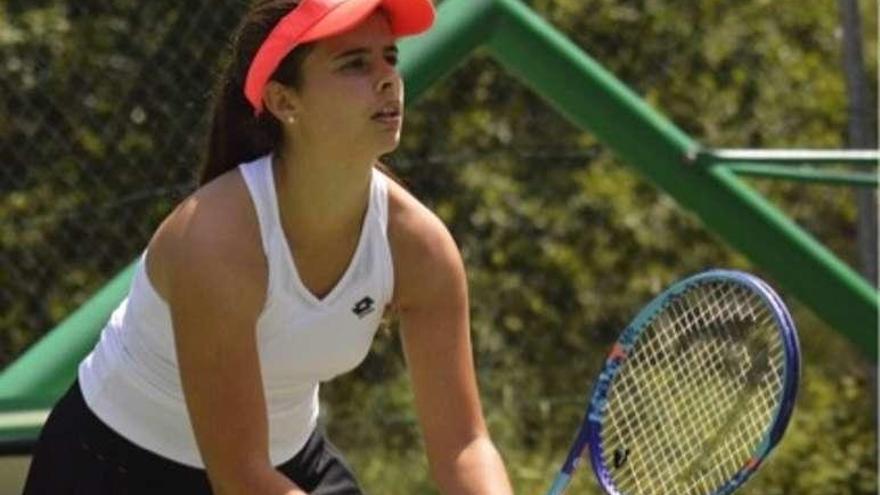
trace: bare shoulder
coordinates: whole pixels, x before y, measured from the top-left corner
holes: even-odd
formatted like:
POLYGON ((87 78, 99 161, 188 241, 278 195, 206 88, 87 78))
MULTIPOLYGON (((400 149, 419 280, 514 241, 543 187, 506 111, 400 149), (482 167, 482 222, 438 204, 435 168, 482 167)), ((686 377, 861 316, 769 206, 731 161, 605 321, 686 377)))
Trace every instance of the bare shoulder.
POLYGON ((231 283, 246 295, 251 292, 264 293, 267 270, 260 239, 259 225, 254 207, 243 179, 237 170, 232 170, 199 189, 179 204, 175 210, 163 221, 150 242, 147 262, 150 279, 161 296, 168 300, 176 285, 189 285, 195 277, 207 284, 231 283))
POLYGON ((459 250, 450 232, 439 217, 407 191, 397 184, 392 184, 389 188, 389 238, 394 259, 395 277, 394 305, 398 310, 423 300, 441 296, 449 290, 464 283, 464 269, 459 250))

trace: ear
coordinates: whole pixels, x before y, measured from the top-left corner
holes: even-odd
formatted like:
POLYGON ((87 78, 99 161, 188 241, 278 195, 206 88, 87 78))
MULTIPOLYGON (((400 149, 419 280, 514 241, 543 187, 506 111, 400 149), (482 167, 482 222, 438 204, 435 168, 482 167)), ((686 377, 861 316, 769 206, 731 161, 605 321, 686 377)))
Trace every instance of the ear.
POLYGON ((275 81, 269 81, 265 87, 264 96, 264 103, 265 109, 271 113, 281 122, 288 122, 291 117, 295 118, 298 112, 299 103, 296 91, 292 88, 275 81))

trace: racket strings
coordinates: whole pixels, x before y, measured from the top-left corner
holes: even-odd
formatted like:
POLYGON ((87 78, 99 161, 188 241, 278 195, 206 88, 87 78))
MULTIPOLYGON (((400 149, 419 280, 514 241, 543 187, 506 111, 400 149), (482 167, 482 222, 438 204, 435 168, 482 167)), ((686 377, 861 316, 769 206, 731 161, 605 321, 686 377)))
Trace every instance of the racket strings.
POLYGON ((762 298, 739 285, 715 283, 691 288, 674 300, 647 325, 620 370, 610 393, 602 433, 606 464, 618 489, 625 494, 702 494, 715 492, 749 460, 772 420, 782 385, 784 354, 773 315, 762 298))
MULTIPOLYGON (((729 352, 726 358, 727 362, 720 365, 716 361, 714 367, 710 368, 703 363, 697 369, 713 371, 717 376, 710 376, 708 384, 706 378, 698 377, 700 383, 708 388, 702 389, 703 394, 686 396, 685 411, 696 411, 698 424, 703 424, 709 431, 716 431, 715 435, 730 435, 730 429, 731 409, 742 407, 741 400, 731 401, 727 398, 731 393, 730 387, 738 384, 730 377, 737 377, 737 369, 731 369, 731 363, 744 362, 743 349, 740 345, 732 350, 740 352, 729 352), (699 405, 708 402, 716 405, 713 411, 699 405), (719 405, 727 405, 727 411, 722 411, 718 409, 719 405), (695 397, 700 397, 700 401, 695 401, 695 397), (719 429, 727 431, 718 432, 719 429), (719 375, 722 379, 718 381, 719 375)), ((739 335, 720 334, 712 323, 704 318, 693 318, 693 312, 685 312, 683 316, 690 329, 697 325, 701 328, 708 328, 727 341, 733 338, 741 340, 743 333, 742 322, 735 319, 731 320, 732 329, 737 331, 739 335)), ((693 477, 694 467, 717 465, 718 461, 713 459, 709 455, 712 451, 705 444, 713 439, 689 438, 688 444, 695 445, 702 441, 703 445, 698 452, 696 458, 697 462, 692 462, 684 474, 693 477)), ((709 484, 715 484, 711 477, 704 474, 702 482, 709 481, 709 484)), ((687 304, 703 304, 705 301, 688 301, 687 304)), ((714 449, 718 452, 729 452, 723 449, 714 449)), ((709 354, 694 354, 698 356, 705 356, 709 354)), ((712 339, 704 341, 712 343, 712 339)), ((698 429, 691 433, 699 433, 698 429)), ((750 381, 746 375, 745 380, 750 381)), ((736 301, 736 298, 728 300, 736 301)), ((675 349, 679 352, 683 349, 675 349)))
MULTIPOLYGON (((681 315, 683 320, 687 321, 690 328, 697 324, 704 328, 708 323, 704 319, 696 318, 695 322, 693 312, 686 312, 681 315)), ((688 411, 694 411, 698 413, 706 411, 702 409, 696 408, 693 400, 696 396, 692 395, 688 396, 687 395, 678 399, 685 401, 683 410, 688 411)), ((670 433, 675 432, 682 429, 682 423, 680 422, 672 428, 664 428, 662 431, 666 432, 667 442, 670 433)), ((685 362, 680 360, 674 362, 674 367, 676 371, 676 375, 681 375, 682 371, 682 363, 685 362)), ((716 402, 717 398, 709 397, 702 397, 699 402, 716 402)), ((705 423, 707 419, 706 414, 699 414, 698 421, 705 423)), ((667 398, 673 398, 681 394, 668 393, 667 398)), ((675 349, 676 352, 681 352, 682 349, 675 349)), ((694 302, 689 303, 694 305, 694 302)))

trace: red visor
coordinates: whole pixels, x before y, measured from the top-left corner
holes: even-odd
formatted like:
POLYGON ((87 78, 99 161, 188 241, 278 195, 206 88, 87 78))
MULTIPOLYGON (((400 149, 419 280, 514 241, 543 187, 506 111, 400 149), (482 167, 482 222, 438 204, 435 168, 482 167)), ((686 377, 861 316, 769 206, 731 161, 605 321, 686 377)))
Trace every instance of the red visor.
POLYGON ((431 0, 302 0, 299 5, 283 18, 271 32, 256 54, 249 69, 245 85, 245 95, 253 107, 257 115, 263 111, 263 91, 270 78, 281 62, 297 45, 342 33, 354 27, 368 17, 378 8, 382 8, 388 16, 393 34, 398 37, 420 33, 426 30, 432 25, 434 18, 434 9, 431 0))

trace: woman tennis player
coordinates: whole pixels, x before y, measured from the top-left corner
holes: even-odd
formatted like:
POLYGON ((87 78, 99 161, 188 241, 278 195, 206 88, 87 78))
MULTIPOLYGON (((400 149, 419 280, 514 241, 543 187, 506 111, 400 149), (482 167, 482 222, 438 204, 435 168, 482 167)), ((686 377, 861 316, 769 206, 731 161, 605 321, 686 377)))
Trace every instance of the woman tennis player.
POLYGON ((234 38, 234 51, 218 90, 201 187, 174 210, 157 230, 138 266, 128 298, 116 309, 93 352, 80 365, 77 382, 55 407, 42 432, 26 483, 25 494, 173 494, 270 495, 362 493, 351 471, 317 425, 319 383, 356 367, 365 358, 384 310, 388 307, 399 316, 405 353, 432 476, 442 494, 509 494, 511 489, 502 461, 488 434, 481 411, 472 359, 465 274, 457 247, 442 222, 379 169, 377 159, 397 147, 401 133, 403 86, 396 68, 396 38, 426 31, 435 18, 431 0, 261 0, 252 6, 234 38))

